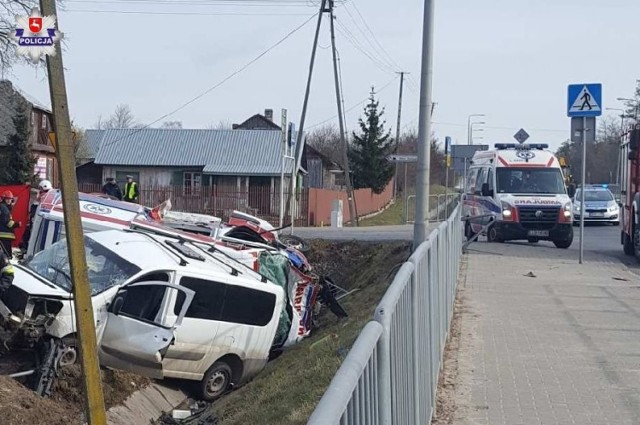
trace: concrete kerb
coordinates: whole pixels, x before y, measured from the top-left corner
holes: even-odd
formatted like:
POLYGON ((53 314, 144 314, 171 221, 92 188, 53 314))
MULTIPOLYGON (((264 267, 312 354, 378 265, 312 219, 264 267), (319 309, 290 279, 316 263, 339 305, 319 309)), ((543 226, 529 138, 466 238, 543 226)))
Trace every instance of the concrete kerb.
POLYGON ((129 397, 125 401, 122 405, 115 406, 108 410, 107 415, 107 420, 109 425, 148 425, 152 419, 156 419, 160 417, 163 412, 169 412, 189 398, 182 390, 153 382, 148 386, 134 393, 129 397))

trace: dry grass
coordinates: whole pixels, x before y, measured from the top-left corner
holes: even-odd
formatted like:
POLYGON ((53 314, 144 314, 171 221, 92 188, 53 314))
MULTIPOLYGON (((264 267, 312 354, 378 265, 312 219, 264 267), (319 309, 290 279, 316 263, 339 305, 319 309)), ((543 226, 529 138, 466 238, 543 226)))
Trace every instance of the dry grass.
POLYGON ((409 244, 404 242, 359 244, 354 242, 332 243, 314 241, 314 252, 310 256, 311 264, 319 264, 320 268, 340 270, 343 275, 338 284, 357 291, 340 301, 350 315, 348 319, 339 321, 328 312, 321 319, 322 325, 313 336, 287 351, 274 361, 254 380, 213 405, 213 409, 221 418, 220 425, 272 424, 277 425, 293 425, 304 424, 320 399, 363 326, 371 319, 375 307, 383 295, 391 281, 388 276, 393 266, 406 260, 409 254, 409 244))

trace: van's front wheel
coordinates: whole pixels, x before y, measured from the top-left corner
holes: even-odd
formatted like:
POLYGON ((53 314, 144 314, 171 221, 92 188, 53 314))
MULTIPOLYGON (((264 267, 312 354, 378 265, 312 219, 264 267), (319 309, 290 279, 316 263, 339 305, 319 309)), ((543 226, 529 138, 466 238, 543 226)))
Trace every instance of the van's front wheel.
POLYGON ((201 383, 201 394, 203 399, 210 402, 220 398, 229 388, 231 384, 232 372, 230 366, 223 362, 215 362, 206 373, 201 383))

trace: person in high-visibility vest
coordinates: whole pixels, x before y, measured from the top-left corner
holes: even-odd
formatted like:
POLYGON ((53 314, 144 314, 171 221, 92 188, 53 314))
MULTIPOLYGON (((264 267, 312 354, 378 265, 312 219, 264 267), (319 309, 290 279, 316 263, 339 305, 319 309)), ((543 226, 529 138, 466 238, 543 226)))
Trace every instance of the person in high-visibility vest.
POLYGON ((12 285, 14 278, 14 270, 12 265, 8 257, 4 253, 0 253, 0 294, 5 291, 12 285))
POLYGON ((138 184, 134 181, 132 175, 126 175, 127 181, 125 185, 123 200, 127 202, 131 202, 136 203, 138 202, 139 192, 138 184))
POLYGON ((11 191, 7 190, 2 195, 2 199, 0 203, 0 246, 9 259, 13 258, 12 251, 12 243, 15 239, 15 229, 21 226, 21 222, 15 222, 12 217, 11 212, 13 205, 14 197, 11 191))

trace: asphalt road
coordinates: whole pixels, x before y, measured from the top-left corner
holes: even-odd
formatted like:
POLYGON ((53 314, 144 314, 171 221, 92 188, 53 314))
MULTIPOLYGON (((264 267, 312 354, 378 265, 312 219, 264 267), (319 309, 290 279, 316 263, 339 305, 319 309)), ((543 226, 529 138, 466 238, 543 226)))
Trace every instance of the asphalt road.
MULTIPOLYGON (((591 224, 585 226, 585 231, 584 248, 585 252, 596 252, 617 259, 629 267, 635 273, 640 274, 640 260, 632 256, 628 256, 623 253, 622 246, 620 242, 620 235, 621 227, 604 224, 591 224)), ((574 251, 577 259, 579 254, 579 227, 574 227, 574 241, 569 250, 574 251)))

